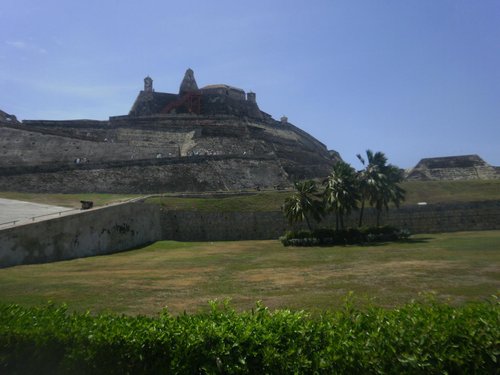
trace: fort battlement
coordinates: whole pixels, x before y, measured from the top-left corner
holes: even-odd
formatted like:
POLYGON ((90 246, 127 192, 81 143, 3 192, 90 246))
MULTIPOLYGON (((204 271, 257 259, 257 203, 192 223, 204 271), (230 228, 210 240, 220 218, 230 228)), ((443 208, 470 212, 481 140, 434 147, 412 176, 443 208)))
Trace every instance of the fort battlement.
POLYGON ((213 84, 198 88, 193 71, 188 68, 180 85, 178 93, 168 93, 155 91, 153 87, 153 80, 149 76, 144 79, 144 89, 140 91, 129 113, 129 116, 147 116, 159 114, 187 114, 210 115, 221 115, 228 114, 240 117, 249 117, 260 120, 264 120, 268 117, 258 107, 255 93, 251 92, 247 94, 244 90, 225 84, 213 84))

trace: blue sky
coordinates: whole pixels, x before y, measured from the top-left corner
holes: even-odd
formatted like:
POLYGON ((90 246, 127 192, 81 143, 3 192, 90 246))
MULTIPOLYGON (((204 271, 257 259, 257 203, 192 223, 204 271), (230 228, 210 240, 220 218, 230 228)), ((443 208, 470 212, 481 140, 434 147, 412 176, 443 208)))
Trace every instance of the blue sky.
POLYGON ((84 1, 26 0, 2 0, 0 11, 0 109, 24 119, 103 119, 128 112, 147 74, 153 78, 156 91, 176 92, 186 68, 193 68, 199 86, 223 82, 256 93, 260 108, 278 120, 284 114, 292 122, 340 153, 344 159, 359 168, 355 155, 369 149, 385 152, 391 162, 403 168, 412 167, 423 157, 478 154, 491 164, 500 166, 500 0, 394 0, 296 1, 292 0, 216 1, 88 0, 84 1))

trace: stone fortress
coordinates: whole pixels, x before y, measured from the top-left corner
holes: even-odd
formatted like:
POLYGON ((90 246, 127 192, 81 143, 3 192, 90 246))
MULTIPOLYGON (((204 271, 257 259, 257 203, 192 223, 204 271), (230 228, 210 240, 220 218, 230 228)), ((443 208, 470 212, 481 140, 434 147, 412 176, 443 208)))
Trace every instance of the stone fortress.
MULTIPOLYGON (((128 115, 111 117, 106 121, 82 120, 61 121, 31 120, 18 121, 16 117, 0 110, 0 191, 77 193, 84 192, 142 193, 178 192, 288 187, 296 180, 326 177, 340 158, 339 154, 289 122, 284 116, 279 122, 259 109, 255 94, 224 84, 210 85, 198 88, 193 71, 188 69, 177 94, 156 92, 151 78, 147 77, 128 115)), ((77 258, 126 250, 159 240, 202 241, 265 239, 276 238, 289 228, 281 212, 201 212, 163 210, 160 206, 131 201, 60 216, 4 227, 0 232, 0 267, 77 258)), ((417 206, 392 210, 383 223, 407 228, 416 233, 428 233, 444 231, 498 229, 500 225, 499 202, 486 201, 462 204, 417 206)), ((422 159, 415 168, 407 171, 407 178, 416 180, 483 179, 500 178, 500 169, 489 165, 476 155, 422 159)))
POLYGON ((490 165, 477 155, 463 155, 461 156, 439 157, 421 159, 417 165, 406 173, 406 180, 423 180, 427 181, 434 180, 477 180, 500 179, 500 167, 495 167, 490 165))
POLYGON ((239 117, 247 117, 261 121, 265 120, 272 121, 271 116, 261 111, 258 106, 256 100, 256 94, 252 92, 246 93, 241 89, 224 84, 209 85, 199 89, 195 79, 193 70, 188 69, 181 83, 178 94, 156 92, 153 88, 153 81, 149 76, 144 79, 144 90, 140 92, 130 111, 129 116, 148 116, 162 114, 173 114, 220 115, 218 114, 233 115, 239 117))
MULTIPOLYGON (((131 193, 155 193, 173 191, 203 191, 290 187, 296 180, 327 177, 340 155, 282 117, 279 122, 258 108, 256 94, 225 84, 207 85, 199 89, 192 70, 188 68, 177 93, 155 92, 151 77, 144 78, 144 85, 127 115, 110 117, 107 121, 83 120, 54 121, 42 120, 25 120, 21 122, 14 116, 0 110, 0 190, 9 191, 78 193, 84 192, 131 193)), ((460 156, 423 159, 413 168, 405 172, 408 180, 452 180, 500 178, 500 168, 490 166, 477 155, 460 156)))
POLYGON ((330 173, 332 165, 340 158, 335 151, 329 151, 324 144, 292 124, 284 116, 279 122, 258 108, 256 94, 223 84, 210 85, 198 88, 193 71, 188 68, 177 93, 155 92, 151 77, 144 78, 144 89, 140 91, 128 115, 111 117, 106 121, 84 120, 55 121, 41 120, 26 120, 19 122, 15 116, 0 112, 0 191, 65 192, 154 193, 172 191, 198 191, 285 187, 300 179, 324 177, 330 173))

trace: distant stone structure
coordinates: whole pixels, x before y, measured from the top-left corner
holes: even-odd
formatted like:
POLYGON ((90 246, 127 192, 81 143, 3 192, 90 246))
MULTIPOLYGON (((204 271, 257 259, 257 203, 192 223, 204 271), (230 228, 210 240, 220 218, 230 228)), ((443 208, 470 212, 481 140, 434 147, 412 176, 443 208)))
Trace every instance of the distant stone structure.
POLYGON ((5 123, 7 124, 12 123, 10 124, 18 123, 16 116, 12 115, 9 114, 1 110, 0 111, 0 123, 5 123))
POLYGON ((189 68, 185 73, 185 75, 181 83, 179 91, 179 95, 181 96, 198 90, 198 87, 194 77, 194 73, 192 69, 189 68))
POLYGON ((140 92, 128 115, 133 117, 148 116, 162 114, 186 114, 209 115, 234 115, 240 117, 248 117, 259 120, 270 119, 270 116, 260 111, 256 99, 256 94, 252 92, 246 94, 244 90, 225 84, 214 84, 205 86, 199 89, 192 69, 187 69, 180 85, 178 94, 171 93, 155 92, 153 89, 153 84, 152 80, 149 76, 145 78, 145 85, 144 90, 140 92))
POLYGON ((24 120, 19 123, 15 117, 0 111, 0 190, 44 192, 65 192, 154 193, 172 191, 198 191, 285 187, 300 179, 325 177, 331 172, 331 168, 340 158, 339 154, 327 150, 326 146, 304 131, 285 120, 278 121, 258 108, 256 94, 224 84, 209 85, 198 89, 193 70, 188 69, 179 87, 179 93, 157 92, 153 86, 153 79, 148 76, 144 79, 144 88, 139 93, 128 115, 111 117, 106 121, 84 120, 53 121, 47 120, 24 120))
POLYGON ((461 156, 439 157, 421 159, 417 165, 407 173, 407 180, 471 180, 500 179, 500 168, 491 166, 477 155, 463 155, 461 156))

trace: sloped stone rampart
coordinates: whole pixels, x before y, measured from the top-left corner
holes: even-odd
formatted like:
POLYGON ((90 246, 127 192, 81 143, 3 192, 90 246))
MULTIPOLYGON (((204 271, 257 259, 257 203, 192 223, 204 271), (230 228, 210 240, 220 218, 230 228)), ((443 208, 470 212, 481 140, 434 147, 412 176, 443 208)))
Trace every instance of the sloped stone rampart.
POLYGON ((0 148, 2 152, 0 163, 0 190, 40 192, 60 192, 155 193, 161 191, 183 191, 222 190, 289 185, 295 180, 327 176, 336 160, 322 143, 293 125, 227 115, 207 116, 185 115, 156 115, 145 117, 133 117, 127 116, 113 117, 108 121, 77 120, 73 121, 26 121, 14 125, 0 124, 0 148))
POLYGON ((24 225, 20 225, 0 230, 0 267, 4 267, 22 264, 43 263, 119 252, 150 243, 161 239, 159 210, 156 206, 137 203, 126 203, 84 211, 79 213, 24 225))
POLYGON ((15 167, 0 169, 0 190, 7 191, 42 192, 79 193, 111 192, 116 193, 157 193, 167 191, 204 191, 245 189, 265 186, 288 185, 287 176, 273 157, 245 157, 215 156, 209 157, 193 156, 188 158, 157 159, 149 160, 121 161, 91 164, 59 166, 55 165, 26 167, 21 169, 15 167))

